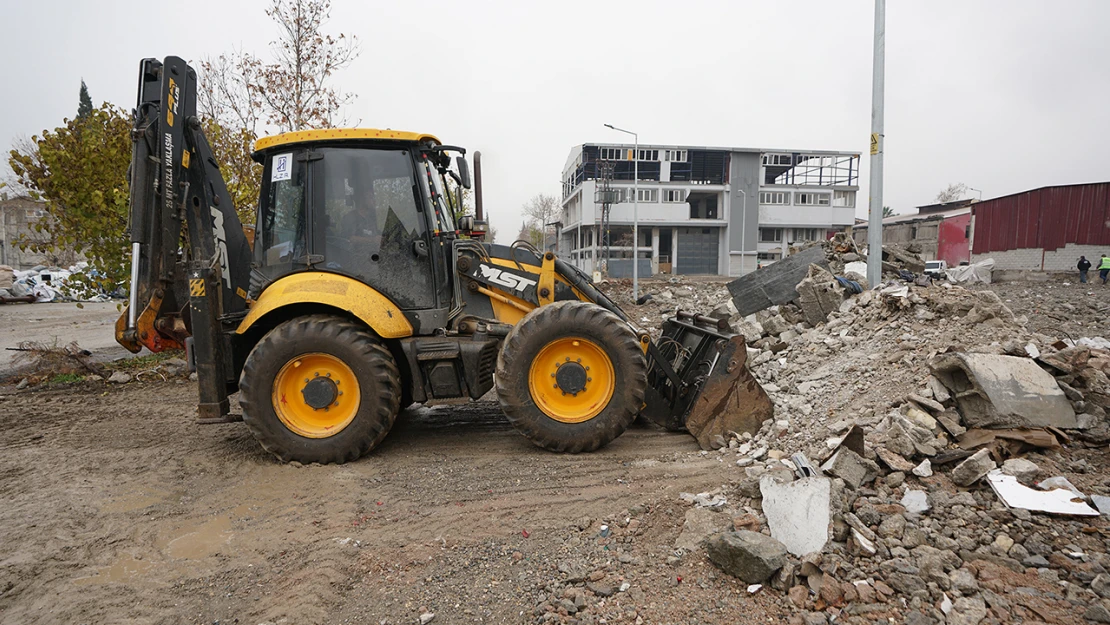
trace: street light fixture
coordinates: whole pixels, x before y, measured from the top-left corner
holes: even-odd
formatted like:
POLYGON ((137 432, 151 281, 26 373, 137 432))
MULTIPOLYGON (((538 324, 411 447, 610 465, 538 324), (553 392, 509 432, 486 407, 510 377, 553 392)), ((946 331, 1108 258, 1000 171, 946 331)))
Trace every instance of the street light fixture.
POLYGON ((634 132, 616 127, 610 124, 603 124, 607 128, 634 136, 634 166, 633 203, 634 207, 633 220, 633 260, 632 264, 633 270, 633 301, 635 302, 639 300, 638 291, 638 162, 639 158, 638 149, 638 134, 634 132))
POLYGON ((978 201, 982 201, 982 191, 974 188, 968 187, 967 188, 968 190, 977 192, 979 195, 978 201))

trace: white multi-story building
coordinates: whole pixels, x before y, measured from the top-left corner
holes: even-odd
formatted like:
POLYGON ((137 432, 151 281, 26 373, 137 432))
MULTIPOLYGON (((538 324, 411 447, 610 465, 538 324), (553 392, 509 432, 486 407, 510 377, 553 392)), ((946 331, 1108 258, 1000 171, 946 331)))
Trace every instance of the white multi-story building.
POLYGON ((824 239, 854 223, 860 154, 852 152, 777 150, 660 145, 641 145, 637 155, 630 144, 585 144, 572 148, 563 172, 562 213, 558 225, 557 252, 588 273, 601 268, 606 239, 601 231, 604 199, 611 200, 608 273, 614 277, 631 276, 633 206, 632 197, 634 165, 638 165, 638 244, 635 249, 641 276, 659 273, 741 275, 757 268, 759 262, 777 260, 792 243, 824 239), (597 193, 607 185, 611 193, 597 193))

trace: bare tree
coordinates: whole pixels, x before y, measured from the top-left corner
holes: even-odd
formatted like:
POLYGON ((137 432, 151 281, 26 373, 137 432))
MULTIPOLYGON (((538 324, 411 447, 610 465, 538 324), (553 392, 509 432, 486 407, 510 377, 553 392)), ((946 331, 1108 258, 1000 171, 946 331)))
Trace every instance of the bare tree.
POLYGON ((962 183, 951 183, 945 189, 938 193, 935 200, 938 203, 946 203, 956 201, 962 198, 968 188, 966 184, 962 183))
POLYGON ((527 232, 528 240, 538 248, 544 249, 546 245, 555 235, 554 227, 549 225, 554 222, 560 210, 559 201, 555 196, 541 193, 529 199, 522 208, 522 212, 527 219, 526 228, 521 232, 527 232))
POLYGON ((203 72, 200 102, 202 114, 223 124, 255 132, 259 122, 267 123, 282 131, 327 127, 344 121, 335 119, 343 106, 353 100, 354 94, 339 91, 329 85, 334 73, 348 66, 359 54, 357 38, 341 34, 334 37, 321 31, 330 16, 330 0, 273 0, 266 13, 278 27, 279 37, 270 44, 274 61, 269 63, 249 53, 237 50, 200 63, 203 72))

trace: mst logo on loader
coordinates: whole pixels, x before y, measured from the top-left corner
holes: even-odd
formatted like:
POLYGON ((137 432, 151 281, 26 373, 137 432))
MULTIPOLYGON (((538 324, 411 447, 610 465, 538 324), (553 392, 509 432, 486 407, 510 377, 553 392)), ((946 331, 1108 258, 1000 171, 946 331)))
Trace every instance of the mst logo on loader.
POLYGON ((483 263, 479 265, 479 269, 482 276, 494 284, 512 289, 521 293, 528 287, 537 285, 536 281, 491 267, 483 263))

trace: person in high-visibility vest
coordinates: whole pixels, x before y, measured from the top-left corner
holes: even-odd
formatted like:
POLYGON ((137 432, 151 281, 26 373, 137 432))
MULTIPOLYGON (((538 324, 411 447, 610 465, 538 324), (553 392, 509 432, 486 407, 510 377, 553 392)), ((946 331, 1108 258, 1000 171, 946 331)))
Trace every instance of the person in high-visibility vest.
POLYGON ((1098 267, 1101 280, 1103 285, 1105 286, 1107 282, 1108 276, 1110 273, 1110 258, 1103 253, 1101 256, 1099 267, 1098 267))

